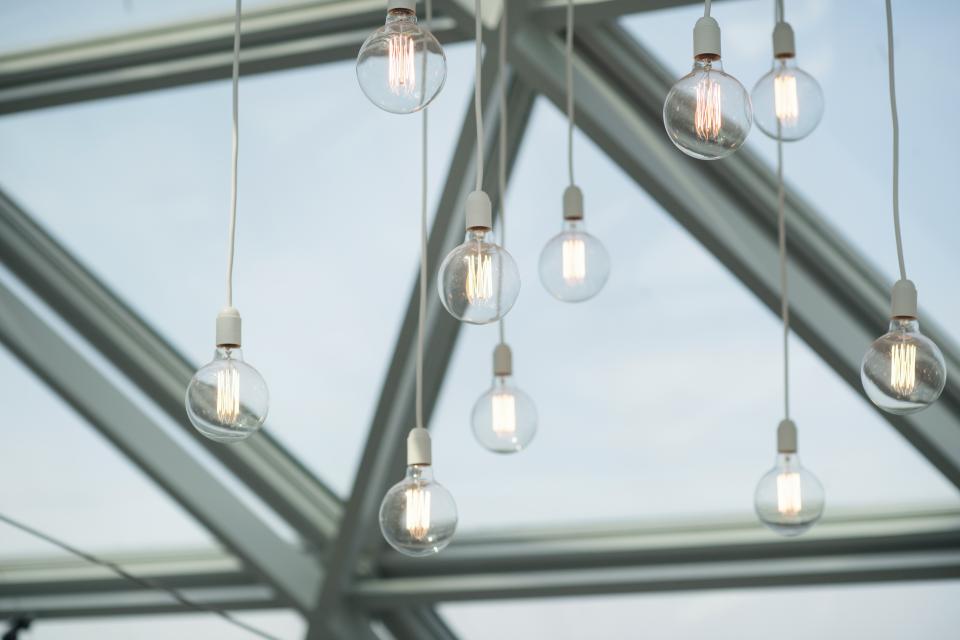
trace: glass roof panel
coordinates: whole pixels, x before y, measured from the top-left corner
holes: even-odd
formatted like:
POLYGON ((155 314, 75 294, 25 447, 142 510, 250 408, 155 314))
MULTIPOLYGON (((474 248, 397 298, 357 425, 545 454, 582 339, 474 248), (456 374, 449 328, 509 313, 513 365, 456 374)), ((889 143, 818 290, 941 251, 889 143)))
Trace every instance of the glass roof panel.
MULTIPOLYGON (((233 626, 214 614, 180 614, 170 615, 119 617, 66 620, 41 620, 34 623, 28 635, 30 640, 167 640, 171 638, 203 638, 207 640, 248 640, 254 636, 249 632, 233 626)), ((306 625, 302 617, 292 610, 277 610, 275 611, 239 612, 230 614, 236 618, 276 637, 291 640, 303 638, 306 632, 306 625)))
MULTIPOLYGON (((506 322, 507 341, 513 348, 516 383, 532 397, 539 411, 539 431, 528 451, 503 457, 482 450, 472 436, 469 419, 474 402, 491 384, 491 359, 497 328, 464 326, 433 418, 438 479, 452 491, 459 505, 461 531, 543 525, 682 519, 709 515, 753 517, 752 497, 756 482, 774 462, 776 428, 782 413, 780 320, 583 135, 576 138, 577 180, 585 192, 588 228, 608 246, 613 269, 605 290, 589 302, 565 305, 548 296, 539 281, 537 267, 540 249, 561 227, 561 194, 565 184, 565 120, 553 106, 542 99, 537 103, 508 195, 508 248, 518 260, 524 286, 506 322)), ((827 488, 827 516, 850 508, 892 508, 957 504, 957 490, 800 340, 791 341, 793 411, 800 430, 801 456, 827 488)))
MULTIPOLYGON (((245 356, 266 378, 272 395, 268 427, 341 495, 348 493, 415 277, 419 243, 420 119, 385 114, 369 104, 358 88, 352 61, 242 79, 240 93, 241 129, 238 238, 235 301, 244 317, 245 356)), ((219 82, 0 117, 0 185, 192 361, 204 363, 212 357, 214 319, 224 300, 225 253, 229 202, 230 84, 219 82)), ((431 202, 439 195, 472 86, 472 46, 448 46, 449 81, 431 109, 431 202)))
MULTIPOLYGON (((158 548, 206 548, 218 546, 210 535, 170 498, 5 349, 0 348, 0 379, 4 379, 4 461, 0 468, 0 504, 5 515, 46 532, 88 551, 113 553, 158 548)), ((0 557, 14 557, 26 554, 47 557, 59 555, 58 549, 0 523, 0 557)))
MULTIPOLYGON (((789 184, 798 190, 892 282, 898 277, 891 202, 892 133, 888 92, 885 21, 883 3, 819 2, 787 2, 786 17, 796 32, 797 64, 818 79, 826 96, 823 122, 808 138, 785 146, 785 173, 789 184)), ((921 313, 951 336, 954 343, 960 342, 960 329, 952 320, 960 315, 960 298, 953 293, 960 273, 955 244, 960 228, 955 205, 955 150, 960 144, 960 132, 952 125, 960 95, 958 83, 940 81, 935 72, 955 56, 954 38, 960 19, 960 2, 940 1, 897 4, 894 14, 898 104, 901 134, 901 206, 907 273, 919 288, 921 313)), ((724 69, 739 79, 749 91, 770 68, 773 1, 736 0, 717 4, 714 13, 722 28, 724 69)), ((679 77, 689 72, 691 62, 690 37, 695 20, 702 14, 702 5, 694 3, 674 9, 641 13, 623 19, 624 26, 679 77)), ((777 146, 755 126, 746 144, 773 165, 777 146)), ((886 324, 881 317, 877 331, 886 324)))
POLYGON ((440 610, 461 640, 549 638, 553 640, 580 640, 584 638, 622 639, 653 636, 660 640, 698 640, 711 637, 735 637, 739 640, 767 640, 772 637, 784 640, 870 638, 874 640, 900 640, 904 638, 948 638, 955 632, 958 621, 955 604, 960 594, 960 581, 929 582, 696 592, 450 604, 441 605, 440 610))

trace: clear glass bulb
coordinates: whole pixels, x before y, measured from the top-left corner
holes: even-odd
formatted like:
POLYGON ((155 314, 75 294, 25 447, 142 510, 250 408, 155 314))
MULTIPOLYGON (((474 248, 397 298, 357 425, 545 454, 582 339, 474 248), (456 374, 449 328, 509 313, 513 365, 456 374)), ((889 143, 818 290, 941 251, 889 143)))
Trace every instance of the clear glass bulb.
POLYGON ((783 141, 794 141, 804 138, 814 130, 822 119, 824 104, 824 97, 821 87, 811 75, 796 67, 795 58, 775 58, 772 70, 759 80, 752 91, 752 102, 756 123, 763 133, 775 140, 778 136, 778 130, 783 141))
POLYGON ((480 444, 490 451, 498 453, 512 453, 524 449, 535 437, 537 426, 537 410, 531 398, 515 386, 512 376, 495 376, 491 389, 481 396, 474 405, 471 418, 473 433, 480 444))
POLYGON ((565 220, 563 230, 549 241, 541 253, 539 264, 539 271, 542 284, 553 297, 565 302, 580 302, 593 298, 604 286, 610 274, 610 259, 606 249, 598 239, 585 231, 583 220, 565 220))
POLYGON ((823 512, 825 500, 823 487, 815 476, 802 467, 797 453, 781 453, 777 455, 774 467, 760 479, 755 492, 755 509, 758 517, 766 526, 780 535, 789 536, 797 536, 809 530, 819 519, 823 512))
POLYGON ((666 98, 663 109, 664 125, 671 140, 684 153, 698 159, 711 160, 722 158, 734 152, 743 145, 751 128, 753 116, 750 97, 744 87, 734 78, 724 72, 719 58, 713 59, 695 59, 692 72, 678 81, 671 89, 666 98))
POLYGON ((427 106, 438 94, 444 85, 446 77, 446 59, 443 49, 432 33, 418 24, 415 13, 405 9, 394 9, 388 12, 386 24, 369 36, 361 48, 357 59, 356 70, 360 86, 365 94, 375 105, 388 112, 399 114, 413 113, 427 106))
POLYGON ((940 349, 920 332, 918 320, 911 318, 892 318, 889 332, 871 344, 863 359, 861 370, 861 379, 865 391, 873 403, 886 412, 898 415, 905 415, 923 410, 939 398, 946 384, 946 364, 940 349))
POLYGON ((388 543, 399 552, 409 556, 425 556, 437 553, 447 546, 455 534, 458 518, 456 505, 451 494, 441 485, 434 480, 432 465, 408 465, 404 479, 389 490, 382 501, 379 514, 381 532, 388 543))
POLYGON ((509 312, 516 300, 520 289, 520 280, 518 268, 512 256, 500 246, 488 241, 490 230, 482 228, 474 228, 467 231, 465 242, 449 253, 441 264, 437 281, 438 289, 442 303, 449 313, 461 321, 473 324, 486 324, 497 321, 509 312))
POLYGON ((192 378, 187 388, 185 399, 186 411, 191 422, 200 433, 214 441, 228 443, 244 440, 261 428, 266 418, 269 406, 269 393, 266 383, 257 370, 243 361, 241 348, 218 347, 215 351, 213 361, 201 368, 192 378))

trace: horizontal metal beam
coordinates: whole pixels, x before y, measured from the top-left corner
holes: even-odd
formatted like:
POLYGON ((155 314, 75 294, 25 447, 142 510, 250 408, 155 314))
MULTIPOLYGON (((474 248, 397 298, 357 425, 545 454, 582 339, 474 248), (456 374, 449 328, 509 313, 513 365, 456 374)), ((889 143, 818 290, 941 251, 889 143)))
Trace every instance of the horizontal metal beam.
MULTIPOLYGON (((776 177, 769 167, 746 148, 720 162, 698 162, 675 149, 662 128, 662 101, 674 79, 659 61, 616 24, 578 29, 576 75, 578 125, 670 214, 694 236, 773 311, 779 313, 776 177)), ((793 329, 858 393, 863 395, 859 372, 862 356, 869 344, 885 330, 889 315, 889 283, 794 190, 788 189, 787 208, 793 329)), ((940 401, 922 413, 900 417, 879 413, 960 488, 960 374, 960 351, 928 316, 921 314, 926 334, 942 348, 951 374, 940 401)), ((539 29, 528 28, 514 38, 511 56, 520 74, 562 109, 564 104, 563 42, 539 29)))
MULTIPOLYGON (((8 113, 231 77, 234 15, 225 14, 218 17, 0 56, 0 114, 8 113)), ((385 3, 380 0, 316 0, 292 5, 270 6, 244 12, 240 71, 244 75, 255 74, 354 58, 367 35, 384 22, 385 3)), ((462 39, 467 35, 457 30, 454 21, 441 15, 433 23, 434 33, 443 41, 462 39)))
MULTIPOLYGON (((703 5, 702 0, 575 0, 575 13, 577 27, 607 22, 614 20, 625 15, 667 9, 696 4, 703 5)), ((547 28, 556 29, 564 27, 567 0, 527 0, 531 17, 547 28)))
POLYGON ((441 556, 421 563, 394 557, 383 559, 384 577, 359 581, 349 596, 355 605, 373 610, 432 604, 445 601, 631 593, 724 588, 764 587, 951 578, 960 578, 960 510, 925 513, 837 518, 822 523, 804 539, 782 540, 761 529, 755 522, 707 522, 679 528, 633 529, 593 529, 480 536, 459 540, 441 556))
POLYGON ((231 490, 95 366, 89 362, 35 310, 26 304, 4 283, 0 281, 0 340, 32 371, 204 526, 228 549, 238 556, 291 604, 305 610, 313 602, 321 581, 321 572, 316 559, 285 541, 231 490))

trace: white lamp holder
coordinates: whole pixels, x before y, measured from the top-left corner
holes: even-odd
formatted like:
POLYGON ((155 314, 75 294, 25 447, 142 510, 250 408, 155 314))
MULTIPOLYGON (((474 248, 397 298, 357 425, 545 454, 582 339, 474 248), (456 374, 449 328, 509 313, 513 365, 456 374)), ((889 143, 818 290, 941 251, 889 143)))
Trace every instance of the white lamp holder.
POLYGON ((410 431, 407 441, 407 462, 408 466, 417 465, 432 465, 432 444, 430 435, 428 431, 421 427, 416 427, 410 431))
POLYGON ((476 229, 484 229, 488 230, 492 228, 492 205, 489 196, 483 191, 478 190, 470 193, 467 199, 466 206, 466 226, 467 230, 476 229))
POLYGON ((793 30, 789 23, 781 21, 776 24, 773 33, 773 43, 774 57, 777 59, 791 58, 795 57, 795 38, 793 30))
POLYGON ((718 23, 713 17, 705 16, 697 20, 693 34, 694 58, 717 59, 721 58, 721 31, 718 23))
POLYGON ((399 10, 405 10, 415 12, 416 0, 388 0, 388 11, 399 10))
POLYGON ((780 422, 777 431, 777 445, 778 453, 796 453, 798 448, 797 445, 798 438, 796 424, 791 420, 785 419, 780 422))
POLYGON ((584 199, 583 194, 580 188, 574 185, 570 185, 565 190, 563 196, 563 216, 565 220, 581 220, 584 216, 584 199))
POLYGON ((891 316, 895 318, 917 318, 917 289, 912 281, 905 279, 901 279, 896 282, 892 289, 892 309, 891 316))
POLYGON ((216 343, 217 347, 222 347, 239 348, 241 345, 241 317, 239 311, 233 307, 227 307, 219 311, 216 322, 216 343))
POLYGON ((495 347, 493 358, 493 367, 495 376, 508 376, 512 375, 512 352, 508 345, 501 343, 495 347))

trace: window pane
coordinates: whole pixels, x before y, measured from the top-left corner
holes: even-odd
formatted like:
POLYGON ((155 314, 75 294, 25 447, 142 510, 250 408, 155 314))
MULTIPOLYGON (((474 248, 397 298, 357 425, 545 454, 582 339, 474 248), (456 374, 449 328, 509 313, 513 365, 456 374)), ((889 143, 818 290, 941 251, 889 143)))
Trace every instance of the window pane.
MULTIPOLYGON (((73 620, 42 620, 35 622, 29 634, 30 640, 168 640, 172 638, 202 638, 206 640, 248 640, 254 636, 249 632, 231 625, 214 614, 180 614, 176 615, 121 617, 73 620)), ((304 638, 306 626, 301 616, 291 610, 260 612, 240 612, 232 614, 238 619, 276 637, 292 640, 304 638)))

